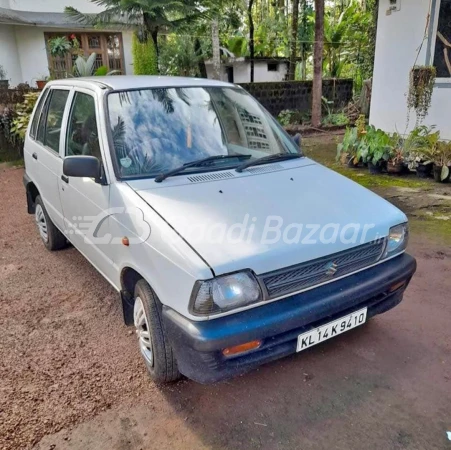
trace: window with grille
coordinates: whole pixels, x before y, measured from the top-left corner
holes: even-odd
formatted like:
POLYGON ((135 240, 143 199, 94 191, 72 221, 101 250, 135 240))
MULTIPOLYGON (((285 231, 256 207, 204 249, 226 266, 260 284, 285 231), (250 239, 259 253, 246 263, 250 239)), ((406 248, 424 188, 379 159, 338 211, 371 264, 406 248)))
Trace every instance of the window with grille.
POLYGON ((79 44, 79 49, 75 48, 64 57, 55 57, 51 56, 48 50, 48 56, 49 66, 52 76, 56 78, 66 78, 68 74, 72 74, 75 61, 80 53, 87 58, 91 53, 96 53, 95 70, 104 65, 110 71, 116 70, 125 75, 124 65, 122 37, 122 33, 80 33, 75 32, 66 34, 58 33, 45 33, 46 44, 52 38, 59 36, 67 36, 68 40, 72 41, 76 40, 79 44))

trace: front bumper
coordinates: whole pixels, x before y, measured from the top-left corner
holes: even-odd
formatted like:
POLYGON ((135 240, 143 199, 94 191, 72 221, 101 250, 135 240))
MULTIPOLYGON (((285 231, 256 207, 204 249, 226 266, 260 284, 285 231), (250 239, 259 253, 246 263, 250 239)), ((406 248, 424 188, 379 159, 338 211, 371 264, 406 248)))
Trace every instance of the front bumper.
POLYGON ((175 352, 180 372, 189 378, 201 383, 213 383, 243 373, 262 364, 296 352, 297 336, 311 329, 339 318, 359 309, 367 307, 367 318, 386 312, 401 302, 406 288, 416 270, 416 260, 409 255, 403 254, 391 260, 342 279, 290 297, 232 315, 206 321, 191 321, 169 308, 163 307, 164 323, 175 352), (254 351, 233 357, 225 357, 221 351, 225 348, 248 342, 262 339, 262 345, 254 351), (403 281, 407 282, 401 287, 390 293, 391 287, 403 281))

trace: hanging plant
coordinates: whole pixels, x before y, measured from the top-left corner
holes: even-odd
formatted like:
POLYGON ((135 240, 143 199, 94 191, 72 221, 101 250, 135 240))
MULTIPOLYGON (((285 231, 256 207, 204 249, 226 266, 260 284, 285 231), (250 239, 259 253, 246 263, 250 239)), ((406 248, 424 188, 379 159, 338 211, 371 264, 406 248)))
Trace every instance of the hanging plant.
POLYGON ((436 68, 432 66, 414 66, 410 72, 409 90, 407 100, 407 104, 409 111, 413 109, 415 110, 417 118, 417 125, 423 121, 427 115, 431 104, 431 100, 436 76, 436 68))

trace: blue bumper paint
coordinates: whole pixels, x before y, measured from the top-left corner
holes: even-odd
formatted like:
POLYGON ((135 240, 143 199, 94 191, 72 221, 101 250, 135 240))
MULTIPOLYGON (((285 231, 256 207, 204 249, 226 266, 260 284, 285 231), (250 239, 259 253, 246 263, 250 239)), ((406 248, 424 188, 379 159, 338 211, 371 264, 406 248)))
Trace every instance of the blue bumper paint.
POLYGON ((262 364, 296 352, 297 335, 364 307, 368 308, 368 318, 386 311, 394 307, 402 301, 404 291, 416 269, 416 260, 409 255, 404 254, 387 262, 337 281, 300 294, 232 315, 211 320, 198 322, 187 319, 169 308, 163 307, 164 322, 177 358, 179 369, 185 376, 201 383, 213 383, 243 373, 262 364), (221 351, 225 348, 258 339, 263 341, 262 346, 257 350, 231 358, 224 357, 221 351), (392 285, 405 280, 407 285, 393 292, 389 292, 392 285))

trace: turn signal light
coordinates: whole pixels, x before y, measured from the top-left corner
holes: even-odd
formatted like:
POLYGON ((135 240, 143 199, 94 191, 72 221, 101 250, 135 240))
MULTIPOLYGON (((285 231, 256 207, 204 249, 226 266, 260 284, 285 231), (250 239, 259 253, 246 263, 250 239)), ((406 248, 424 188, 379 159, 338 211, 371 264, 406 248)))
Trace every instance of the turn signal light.
POLYGON ((391 286, 389 291, 390 293, 395 291, 399 289, 405 285, 406 283, 405 279, 404 281, 399 282, 391 286))
POLYGON ((231 356, 250 351, 256 349, 260 347, 262 342, 260 340, 257 340, 249 342, 246 343, 231 347, 225 348, 222 353, 226 356, 231 356))

